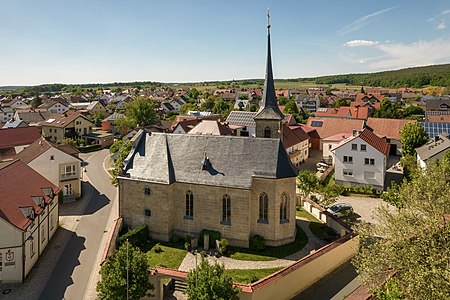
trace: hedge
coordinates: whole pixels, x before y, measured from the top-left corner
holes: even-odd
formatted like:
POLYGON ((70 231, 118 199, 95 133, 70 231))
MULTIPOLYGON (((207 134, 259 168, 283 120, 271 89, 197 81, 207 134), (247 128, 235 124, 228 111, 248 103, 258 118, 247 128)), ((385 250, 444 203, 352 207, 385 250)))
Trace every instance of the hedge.
POLYGON ((102 149, 103 148, 102 145, 96 144, 92 144, 94 145, 82 146, 84 147, 79 147, 78 150, 83 153, 91 152, 102 149))
POLYGON ((138 247, 142 245, 149 240, 149 230, 147 226, 148 225, 143 224, 141 225, 136 227, 130 230, 123 235, 118 238, 117 241, 119 247, 128 239, 129 242, 133 245, 138 247))
POLYGON ((216 246, 215 241, 218 240, 220 241, 221 239, 221 233, 217 231, 204 229, 202 230, 201 231, 199 237, 199 244, 205 246, 203 245, 204 241, 204 236, 205 234, 209 235, 209 248, 215 248, 216 246))

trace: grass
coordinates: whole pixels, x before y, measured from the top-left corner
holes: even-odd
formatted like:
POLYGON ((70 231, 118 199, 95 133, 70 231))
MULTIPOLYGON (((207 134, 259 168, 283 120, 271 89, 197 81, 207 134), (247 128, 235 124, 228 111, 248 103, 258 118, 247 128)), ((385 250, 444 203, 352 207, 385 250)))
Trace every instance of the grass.
POLYGON ((333 230, 320 221, 312 215, 303 209, 297 206, 296 211, 296 216, 299 217, 305 218, 310 222, 309 227, 309 228, 314 235, 319 238, 325 240, 330 240, 334 239, 337 235, 337 233, 333 230))
POLYGON ((225 274, 231 276, 234 282, 242 283, 245 284, 249 284, 258 281, 258 280, 276 272, 282 269, 283 268, 271 268, 267 269, 230 269, 225 270, 225 274))
POLYGON ((153 267, 160 266, 171 268, 178 269, 187 253, 182 243, 157 243, 152 241, 140 248, 145 251, 148 259, 149 267, 153 267), (162 251, 158 253, 155 250, 159 247, 162 251))
POLYGON ((228 253, 229 252, 231 258, 239 260, 258 261, 270 261, 282 258, 297 252, 304 248, 308 241, 308 239, 305 233, 301 228, 297 226, 297 232, 296 236, 295 241, 289 244, 281 246, 275 247, 266 247, 266 249, 262 251, 257 251, 246 248, 233 247, 229 247, 228 253))

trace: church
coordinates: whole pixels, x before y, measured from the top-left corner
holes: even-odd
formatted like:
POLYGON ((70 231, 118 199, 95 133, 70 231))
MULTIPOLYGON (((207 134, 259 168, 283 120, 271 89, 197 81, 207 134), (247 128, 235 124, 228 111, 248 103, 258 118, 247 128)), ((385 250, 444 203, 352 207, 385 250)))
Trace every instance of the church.
POLYGON ((174 236, 185 237, 189 235, 196 238, 203 229, 219 231, 223 237, 229 240, 230 245, 248 247, 250 236, 257 234, 263 236, 267 245, 274 246, 283 245, 294 241, 296 233, 295 210, 296 182, 297 170, 291 163, 282 143, 284 114, 278 108, 273 78, 270 39, 270 24, 268 24, 268 44, 265 83, 260 109, 254 118, 256 125, 256 137, 216 136, 158 133, 142 133, 138 138, 134 148, 126 160, 122 174, 119 178, 119 213, 127 226, 133 227, 143 224, 148 225, 152 238, 167 241, 174 236))

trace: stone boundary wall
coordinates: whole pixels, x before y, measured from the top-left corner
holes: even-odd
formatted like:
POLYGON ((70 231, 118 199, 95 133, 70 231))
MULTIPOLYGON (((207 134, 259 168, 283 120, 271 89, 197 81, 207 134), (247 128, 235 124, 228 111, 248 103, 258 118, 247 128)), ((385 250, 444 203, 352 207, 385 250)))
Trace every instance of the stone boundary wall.
POLYGON ((106 241, 106 245, 103 252, 100 265, 104 265, 103 264, 109 256, 113 255, 116 249, 117 243, 116 243, 119 233, 122 228, 123 224, 123 218, 119 217, 114 222, 112 228, 106 241))

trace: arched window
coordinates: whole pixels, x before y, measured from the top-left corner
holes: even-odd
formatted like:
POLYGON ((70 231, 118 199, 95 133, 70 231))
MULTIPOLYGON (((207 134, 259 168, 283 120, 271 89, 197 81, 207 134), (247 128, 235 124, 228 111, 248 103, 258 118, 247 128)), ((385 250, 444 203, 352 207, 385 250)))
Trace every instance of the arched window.
POLYGON ((186 201, 186 212, 185 216, 188 218, 193 218, 193 195, 191 191, 189 189, 186 193, 185 197, 186 201))
POLYGON ((259 218, 258 222, 268 223, 268 198, 267 194, 263 192, 259 196, 259 218))
POLYGON ((147 185, 144 189, 144 194, 145 196, 149 196, 151 193, 151 191, 149 187, 147 185))
POLYGON ((222 217, 222 224, 230 224, 231 222, 231 200, 229 195, 224 195, 223 198, 222 217))
POLYGON ((284 192, 281 196, 280 211, 280 223, 285 223, 289 221, 289 198, 287 194, 285 193, 284 192))
POLYGON ((264 137, 267 138, 271 138, 271 130, 269 126, 266 126, 264 129, 264 137))

